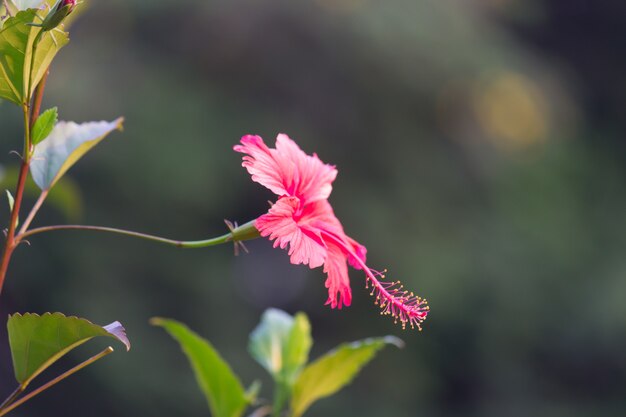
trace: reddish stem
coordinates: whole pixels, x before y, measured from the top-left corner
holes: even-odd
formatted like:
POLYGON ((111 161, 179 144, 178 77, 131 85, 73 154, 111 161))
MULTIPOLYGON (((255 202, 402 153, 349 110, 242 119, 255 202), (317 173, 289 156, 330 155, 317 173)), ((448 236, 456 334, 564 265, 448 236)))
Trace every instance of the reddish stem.
POLYGON ((32 111, 30 117, 30 125, 32 129, 39 115, 41 107, 43 95, 43 90, 44 92, 49 72, 49 67, 45 72, 36 89, 35 92, 32 104, 32 111))
POLYGON ((1 293, 6 275, 11 256, 16 246, 15 237, 15 231, 20 208, 23 197, 24 188, 29 167, 29 163, 24 160, 21 165, 17 186, 13 210, 12 211, 11 216, 1 263, 0 264, 0 293, 1 293))
POLYGON ((12 254, 18 243, 15 239, 15 234, 24 192, 26 181, 28 175, 31 153, 30 132, 40 113, 43 95, 49 70, 47 70, 35 90, 32 106, 23 105, 25 132, 25 142, 23 159, 20 170, 14 200, 14 206, 11 215, 7 234, 5 244, 0 263, 0 294, 1 294, 12 254))

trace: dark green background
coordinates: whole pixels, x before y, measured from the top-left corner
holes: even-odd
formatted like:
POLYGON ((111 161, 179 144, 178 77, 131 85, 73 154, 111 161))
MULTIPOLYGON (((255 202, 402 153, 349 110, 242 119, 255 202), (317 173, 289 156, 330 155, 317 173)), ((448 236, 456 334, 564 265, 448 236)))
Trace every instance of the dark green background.
MULTIPOLYGON (((0 306, 0 313, 59 311, 88 318, 101 324, 122 320, 134 344, 130 353, 118 352, 21 408, 15 416, 208 416, 208 408, 178 347, 161 330, 147 325, 153 315, 177 318, 212 340, 247 385, 264 372, 246 353, 247 336, 266 307, 309 314, 315 339, 313 358, 340 342, 393 333, 407 342, 405 350, 386 349, 347 390, 312 407, 307 416, 551 416, 618 416, 626 414, 626 244, 624 158, 626 7, 620 2, 536 0, 333 0, 129 1, 95 2, 71 29, 71 41, 52 66, 45 106, 59 105, 61 119, 81 121, 126 117, 125 131, 106 140, 68 173, 82 189, 83 223, 121 227, 183 239, 196 239, 224 233, 223 219, 244 222, 263 214, 274 195, 251 181, 232 147, 244 133, 259 133, 271 144, 278 132, 288 133, 303 149, 340 169, 330 201, 348 234, 368 246, 370 267, 384 269, 430 301, 432 312, 422 333, 405 331, 379 315, 358 271, 351 271, 354 305, 341 311, 326 308, 323 271, 290 265, 287 254, 260 240, 249 243, 250 254, 234 258, 231 246, 202 250, 180 250, 116 236, 71 232, 37 236, 16 252, 0 306)), ((21 148, 20 113, 6 102, 0 108, 2 162, 6 168, 17 163, 8 151, 21 148)), ((1 330, 0 396, 14 389, 5 332, 1 330)), ((59 366, 61 370, 97 351, 97 342, 83 347, 59 366)), ((66 222, 62 214, 48 207, 36 221, 37 225, 66 222)))

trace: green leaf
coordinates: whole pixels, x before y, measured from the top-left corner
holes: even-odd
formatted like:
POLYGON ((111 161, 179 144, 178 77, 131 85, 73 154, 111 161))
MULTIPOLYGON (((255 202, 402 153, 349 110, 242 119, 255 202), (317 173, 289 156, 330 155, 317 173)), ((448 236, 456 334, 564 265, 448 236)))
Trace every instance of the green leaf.
POLYGON ((295 382, 295 379, 299 374, 303 366, 307 363, 310 350, 313 343, 311 335, 311 330, 310 323, 307 317, 304 313, 300 312, 295 316, 293 325, 289 334, 288 341, 284 351, 284 364, 282 374, 283 378, 287 381, 290 386, 295 382))
POLYGON ((4 23, 8 17, 15 15, 18 11, 18 10, 11 0, 5 0, 7 1, 2 0, 1 2, 0 0, 0 28, 1 30, 4 24, 4 23))
POLYGON ((56 124, 58 119, 57 107, 52 108, 47 110, 40 115, 37 119, 31 133, 31 140, 33 145, 36 145, 48 137, 52 130, 56 124))
POLYGON ((48 190, 62 177, 64 173, 86 153, 113 131, 117 129, 122 130, 123 117, 110 122, 93 122, 78 124, 71 122, 59 122, 54 128, 48 137, 41 142, 35 149, 30 167, 32 176, 36 184, 43 190, 48 190))
POLYGON ((80 318, 74 317, 67 317, 60 313, 46 313, 42 315, 27 313, 22 315, 16 314, 10 316, 7 324, 9 340, 16 380, 25 388, 39 374, 68 352, 92 338, 98 336, 105 336, 115 338, 124 344, 128 351, 130 344, 122 326, 118 321, 102 327, 80 318))
POLYGON ((210 343, 196 334, 183 324, 171 319, 153 318, 150 323, 164 328, 174 339, 178 341, 189 360, 195 374, 196 379, 208 402, 212 417, 238 417, 242 415, 248 402, 248 398, 239 379, 224 360, 210 343))
POLYGON ((15 16, 7 18, 0 30, 0 98, 4 98, 20 105, 28 103, 35 87, 39 82, 57 53, 69 40, 68 33, 59 30, 42 33, 33 57, 33 46, 41 28, 29 25, 40 23, 42 17, 37 15, 44 12, 34 9, 19 11, 15 16))
POLYGON ((291 407, 294 417, 300 417, 316 400, 332 395, 351 382, 356 375, 375 355, 381 349, 387 344, 392 344, 402 348, 403 343, 400 339, 390 336, 382 338, 369 339, 347 344, 343 344, 334 350, 329 352, 306 367, 301 373, 294 386, 291 407))
POLYGON ((275 381, 283 383, 291 387, 302 367, 307 361, 312 342, 309 321, 304 313, 298 313, 295 318, 280 310, 274 309, 267 309, 263 315, 259 324, 250 335, 249 350, 254 359, 258 362, 271 374, 275 381))

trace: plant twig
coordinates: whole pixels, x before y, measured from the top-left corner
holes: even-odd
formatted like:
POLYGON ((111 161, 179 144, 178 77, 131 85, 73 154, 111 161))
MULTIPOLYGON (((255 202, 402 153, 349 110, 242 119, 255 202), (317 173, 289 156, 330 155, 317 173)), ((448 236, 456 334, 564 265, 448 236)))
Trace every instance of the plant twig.
POLYGON ((148 234, 121 229, 108 227, 84 225, 57 225, 55 226, 46 226, 32 229, 20 234, 17 238, 17 242, 33 235, 46 232, 64 230, 83 230, 105 232, 123 235, 161 243, 182 248, 198 248, 218 245, 229 242, 233 240, 233 233, 228 233, 221 236, 204 240, 189 241, 185 241, 170 239, 148 234))
POLYGON ((48 194, 49 190, 45 190, 44 189, 33 206, 27 217, 23 223, 18 233, 18 238, 25 233, 30 225, 36 214, 45 200, 48 194))
POLYGON ((15 232, 17 225, 19 213, 23 197, 24 189, 29 168, 30 129, 29 118, 29 107, 26 103, 23 107, 25 131, 25 142, 23 159, 20 170, 14 200, 14 204, 10 219, 9 226, 5 242, 2 258, 0 262, 0 293, 1 293, 12 253, 16 246, 15 237, 15 232))
POLYGON ((113 352, 113 348, 108 346, 105 350, 74 367, 26 395, 0 411, 0 417, 6 414, 25 402, 75 373, 109 354, 113 352))
POLYGON ((8 406, 16 400, 23 391, 24 389, 25 388, 21 385, 15 389, 11 395, 4 400, 0 406, 0 410, 1 410, 8 406))
MULTIPOLYGON (((25 187, 26 181, 28 174, 32 148, 31 137, 31 130, 40 114, 42 99, 45 88, 49 70, 47 69, 42 79, 35 89, 32 107, 27 103, 22 106, 24 122, 24 145, 23 158, 16 187, 13 210, 12 210, 7 234, 0 264, 0 294, 2 291, 9 264, 13 251, 19 242, 15 240, 15 234, 25 187)), ((28 223, 33 219, 27 219, 28 223)))

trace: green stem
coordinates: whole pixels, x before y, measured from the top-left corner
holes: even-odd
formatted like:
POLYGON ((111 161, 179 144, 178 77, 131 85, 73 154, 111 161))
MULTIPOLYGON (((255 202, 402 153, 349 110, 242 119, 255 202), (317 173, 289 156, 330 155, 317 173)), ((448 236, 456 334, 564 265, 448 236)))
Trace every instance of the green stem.
POLYGON ((290 388, 286 383, 277 381, 276 382, 273 402, 272 413, 272 417, 279 417, 284 406, 289 396, 290 388))
POLYGON ((62 374, 40 387, 31 392, 20 399, 14 402, 7 407, 0 410, 0 417, 3 416, 25 402, 49 388, 55 385, 80 370, 113 352, 113 348, 109 347, 98 354, 92 357, 62 374))
POLYGON ((82 225, 64 225, 46 226, 32 229, 20 234, 16 237, 16 241, 20 241, 36 234, 47 232, 63 230, 85 230, 111 233, 143 239, 182 248, 201 248, 219 245, 225 243, 251 239, 259 236, 254 227, 253 222, 250 222, 233 229, 228 233, 217 237, 204 240, 186 241, 170 239, 148 234, 116 228, 98 226, 82 225))

